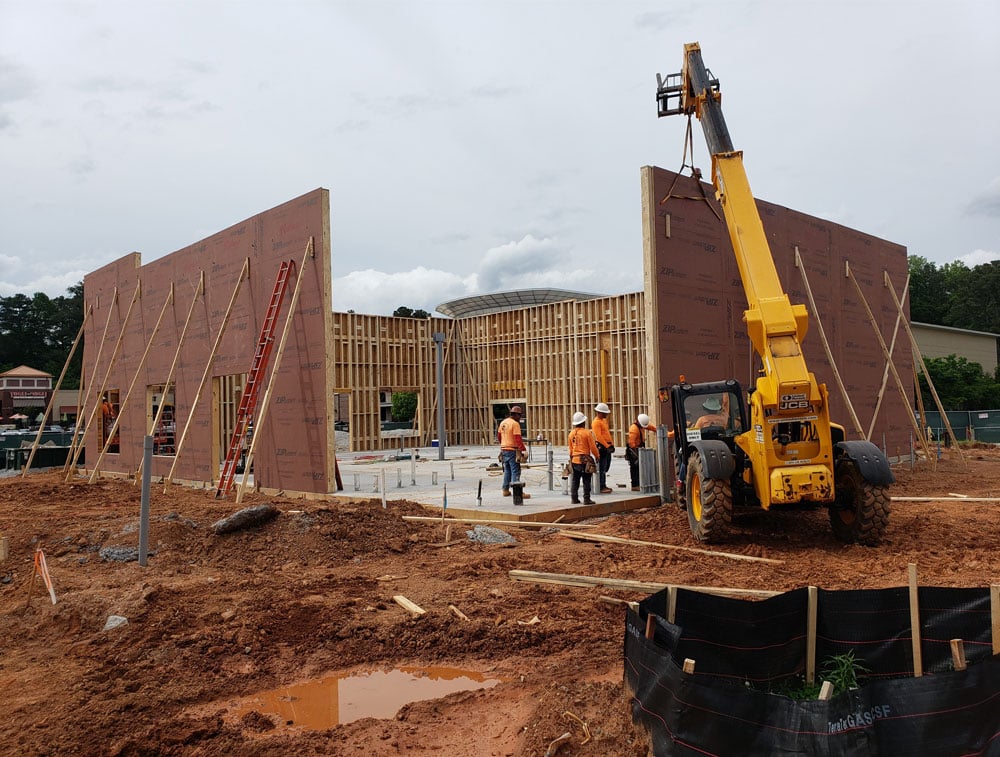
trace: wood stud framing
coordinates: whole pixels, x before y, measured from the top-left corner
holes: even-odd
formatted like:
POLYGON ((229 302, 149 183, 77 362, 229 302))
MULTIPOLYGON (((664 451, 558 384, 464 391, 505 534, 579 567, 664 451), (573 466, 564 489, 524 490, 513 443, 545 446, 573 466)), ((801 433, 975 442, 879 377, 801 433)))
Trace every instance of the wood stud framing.
MULTIPOLYGON (((495 426, 491 408, 494 403, 525 403, 528 434, 534 438, 539 432, 554 445, 562 445, 570 427, 569 418, 577 409, 592 419, 594 404, 605 400, 611 408, 612 434, 622 447, 628 424, 638 413, 651 411, 646 402, 646 362, 643 293, 634 293, 582 301, 567 301, 454 320, 445 331, 445 418, 448 445, 492 445, 495 426)), ((400 446, 400 440, 381 436, 379 413, 379 390, 418 392, 418 411, 415 427, 403 446, 426 445, 436 427, 435 350, 431 332, 443 329, 434 320, 333 313, 334 385, 338 392, 349 393, 351 450, 386 449, 400 446)))

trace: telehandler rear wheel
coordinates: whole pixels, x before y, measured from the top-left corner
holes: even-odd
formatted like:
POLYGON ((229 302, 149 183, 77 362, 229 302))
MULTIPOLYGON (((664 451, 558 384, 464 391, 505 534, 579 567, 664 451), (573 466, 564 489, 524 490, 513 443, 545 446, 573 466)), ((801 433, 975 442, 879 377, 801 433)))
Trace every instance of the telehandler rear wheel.
POLYGON ((890 498, 886 487, 872 484, 863 478, 856 464, 848 459, 837 464, 835 475, 836 501, 828 511, 833 532, 839 540, 849 543, 858 543, 868 546, 876 546, 881 543, 888 524, 890 509, 890 498))
POLYGON ((717 479, 705 478, 703 461, 699 452, 693 452, 688 461, 686 480, 687 513, 691 530, 696 539, 702 542, 716 542, 721 540, 728 530, 732 516, 732 493, 729 479, 717 479))

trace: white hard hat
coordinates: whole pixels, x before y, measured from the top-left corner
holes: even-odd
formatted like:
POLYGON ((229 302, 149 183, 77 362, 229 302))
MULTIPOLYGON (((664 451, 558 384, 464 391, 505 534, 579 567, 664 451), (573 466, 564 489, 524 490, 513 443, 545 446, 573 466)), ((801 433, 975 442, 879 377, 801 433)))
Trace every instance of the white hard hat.
POLYGON ((605 403, 599 403, 594 408, 595 412, 599 413, 610 414, 610 410, 609 406, 605 403))
POLYGON ((587 421, 587 417, 581 412, 575 412, 572 418, 572 426, 580 426, 584 425, 587 421))
POLYGON ((637 417, 637 421, 642 428, 648 427, 650 423, 650 417, 646 414, 639 414, 637 417))

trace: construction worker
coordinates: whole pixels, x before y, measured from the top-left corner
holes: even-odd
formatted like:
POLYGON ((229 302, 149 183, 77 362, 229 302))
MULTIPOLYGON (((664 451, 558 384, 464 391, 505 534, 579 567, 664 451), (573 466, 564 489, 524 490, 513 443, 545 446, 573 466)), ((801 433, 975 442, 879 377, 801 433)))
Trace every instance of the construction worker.
POLYGON ((596 416, 592 424, 592 431, 600 454, 598 462, 599 482, 599 490, 601 494, 611 493, 611 489, 607 485, 606 478, 615 449, 609 427, 608 420, 610 409, 608 405, 602 402, 596 405, 594 409, 596 416))
POLYGON ((571 492, 571 502, 579 505, 579 486, 582 477, 584 495, 583 504, 588 505, 595 504, 591 498, 592 473, 587 471, 589 462, 596 467, 596 463, 599 453, 593 433, 585 428, 587 417, 581 412, 576 412, 572 417, 571 422, 573 427, 568 438, 568 448, 572 469, 571 492))
MULTIPOLYGON (((501 422, 498 429, 498 438, 500 446, 503 471, 502 493, 505 497, 511 495, 510 486, 512 482, 520 482, 521 473, 519 455, 526 453, 526 446, 522 438, 520 422, 523 412, 523 408, 517 404, 510 408, 508 417, 501 422)), ((522 499, 530 499, 530 493, 522 492, 522 499)))
POLYGON ((706 412, 696 419, 689 427, 695 429, 702 429, 709 426, 717 426, 726 428, 729 423, 728 403, 729 398, 728 394, 723 394, 722 402, 718 397, 712 395, 708 396, 702 403, 702 407, 706 412))
POLYGON ((652 424, 648 415, 641 412, 629 428, 626 455, 630 468, 631 490, 636 492, 640 491, 639 480, 639 458, 638 449, 645 447, 645 432, 650 430, 655 432, 656 426, 652 424))

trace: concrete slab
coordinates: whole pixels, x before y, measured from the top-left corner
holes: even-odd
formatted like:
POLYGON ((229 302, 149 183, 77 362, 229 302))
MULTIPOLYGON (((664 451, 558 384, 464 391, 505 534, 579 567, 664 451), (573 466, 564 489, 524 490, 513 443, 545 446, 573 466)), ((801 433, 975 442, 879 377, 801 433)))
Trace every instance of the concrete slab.
POLYGON ((501 496, 502 468, 498 465, 498 447, 456 446, 445 449, 444 460, 439 460, 439 448, 417 448, 415 457, 411 450, 349 453, 338 451, 338 460, 344 491, 331 496, 341 499, 366 499, 382 501, 384 485, 386 501, 407 500, 424 505, 432 513, 440 514, 443 507, 448 515, 458 518, 481 520, 503 519, 532 522, 560 520, 566 522, 659 505, 661 500, 658 491, 631 492, 628 464, 622 456, 615 456, 607 477, 611 494, 592 493, 593 506, 571 504, 568 485, 561 474, 566 448, 558 448, 553 457, 558 461, 550 472, 547 451, 535 447, 527 464, 522 466, 522 479, 525 483, 524 491, 531 496, 520 505, 514 505, 513 498, 501 496))

